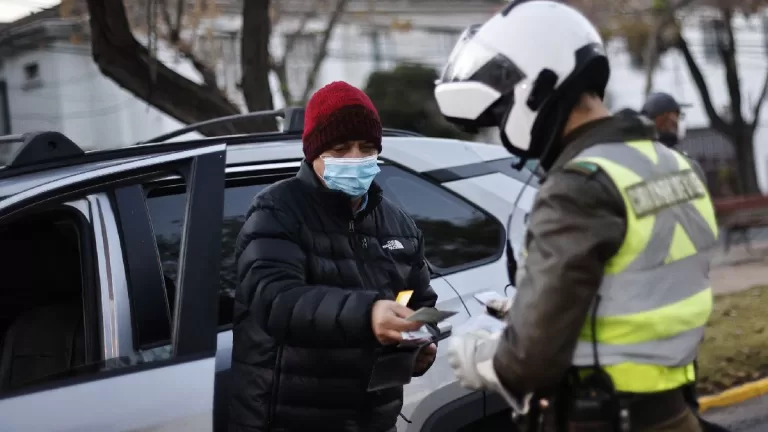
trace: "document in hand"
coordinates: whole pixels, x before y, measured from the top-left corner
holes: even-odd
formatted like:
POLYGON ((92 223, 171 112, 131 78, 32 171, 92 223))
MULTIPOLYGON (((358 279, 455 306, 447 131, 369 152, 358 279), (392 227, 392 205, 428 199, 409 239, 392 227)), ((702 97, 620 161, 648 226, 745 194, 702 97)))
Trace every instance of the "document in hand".
POLYGON ((435 308, 425 307, 418 310, 411 315, 405 320, 410 321, 421 322, 429 324, 436 324, 447 319, 457 314, 457 312, 453 311, 441 311, 435 308))
MULTIPOLYGON (((434 324, 431 329, 426 323, 419 330, 402 333, 403 341, 396 345, 389 345, 381 348, 373 368, 367 390, 374 391, 404 385, 410 382, 412 377, 416 358, 420 350, 432 343, 436 343, 450 336, 451 331, 440 332, 434 324)), ((450 312, 448 316, 452 316, 455 312, 450 312)))
POLYGON ((380 352, 371 372, 370 380, 366 389, 370 392, 408 384, 411 380, 413 373, 416 358, 420 349, 431 342, 428 340, 419 344, 408 346, 386 347, 380 352))

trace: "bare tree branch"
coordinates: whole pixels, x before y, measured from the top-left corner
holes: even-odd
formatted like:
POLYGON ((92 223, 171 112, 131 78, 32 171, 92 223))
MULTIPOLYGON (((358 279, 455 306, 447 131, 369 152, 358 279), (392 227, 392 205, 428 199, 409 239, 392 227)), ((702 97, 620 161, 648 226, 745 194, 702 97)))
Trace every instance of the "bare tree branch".
POLYGON ((752 122, 751 126, 753 130, 757 127, 760 121, 760 117, 762 108, 764 104, 764 101, 768 95, 768 70, 763 82, 762 88, 754 105, 752 109, 752 122))
POLYGON ((730 125, 725 122, 717 112, 714 106, 704 77, 699 66, 693 56, 687 43, 681 34, 677 41, 677 47, 683 55, 685 61, 688 67, 695 84, 699 92, 705 111, 710 119, 711 124, 713 128, 726 135, 730 135, 730 125))
MULTIPOLYGON (((245 0, 243 4, 243 20, 241 50, 242 79, 240 84, 248 109, 252 111, 270 110, 274 107, 269 82, 270 65, 269 40, 271 35, 270 0, 245 0)), ((275 119, 265 119, 252 122, 258 129, 263 131, 276 130, 277 126, 275 119)))
MULTIPOLYGON (((186 58, 201 75, 206 86, 211 87, 218 88, 217 77, 215 71, 202 60, 195 55, 192 45, 184 42, 181 38, 181 26, 182 20, 181 16, 184 8, 184 0, 178 0, 176 14, 177 18, 175 23, 172 20, 171 15, 167 0, 161 0, 162 14, 167 31, 166 39, 179 53, 182 57, 186 58)), ((196 27, 191 31, 196 32, 196 27)))
POLYGON ((656 68, 659 48, 658 44, 661 32, 664 27, 664 16, 659 11, 654 11, 654 16, 652 28, 649 34, 644 60, 645 64, 645 85, 644 94, 647 98, 651 91, 653 86, 653 73, 656 68))
POLYGON ((736 49, 734 32, 732 24, 733 13, 731 9, 727 8, 722 8, 722 32, 718 32, 718 40, 716 45, 725 70, 726 84, 731 103, 732 119, 731 123, 736 128, 744 126, 744 119, 742 111, 742 99, 738 66, 736 59, 736 49))
POLYGON ((287 55, 293 50, 298 39, 304 32, 309 21, 313 18, 317 16, 317 13, 313 11, 314 12, 308 12, 303 15, 296 30, 288 35, 286 36, 284 53, 282 62, 284 63, 287 55))
POLYGON ((176 18, 175 25, 172 31, 176 33, 178 38, 178 34, 180 34, 182 25, 185 8, 186 0, 177 0, 176 13, 176 18))
POLYGON ((171 17, 170 10, 167 0, 160 0, 159 5, 161 7, 161 11, 164 24, 166 25, 169 36, 169 39, 178 39, 177 29, 176 28, 171 17))
POLYGON ((312 66, 308 75, 305 88, 301 100, 306 101, 313 90, 315 86, 320 67, 327 55, 329 42, 336 25, 345 11, 348 0, 337 0, 335 7, 332 11, 330 17, 323 33, 321 42, 315 55, 312 66))
POLYGON ((310 19, 316 16, 316 12, 313 10, 302 15, 301 19, 296 29, 285 37, 285 45, 282 59, 278 60, 272 57, 272 68, 275 72, 279 80, 281 94, 287 107, 295 102, 289 86, 287 73, 287 59, 289 55, 293 50, 299 37, 303 34, 310 19))
POLYGON ((662 8, 654 7, 651 13, 654 13, 653 25, 649 35, 648 45, 645 54, 645 93, 646 97, 651 91, 653 87, 653 73, 658 65, 659 46, 658 45, 659 40, 667 27, 675 22, 675 13, 681 9, 689 6, 698 0, 679 0, 672 5, 665 2, 666 6, 662 6, 662 8))
MULTIPOLYGON (((88 0, 93 58, 103 74, 131 93, 158 109, 184 123, 188 124, 227 115, 237 114, 240 110, 217 89, 198 85, 159 62, 157 66, 157 79, 154 85, 150 83, 150 64, 152 60, 150 52, 133 37, 122 0, 88 0)), ((212 126, 202 131, 207 134, 224 134, 231 133, 231 129, 226 126, 212 126)))

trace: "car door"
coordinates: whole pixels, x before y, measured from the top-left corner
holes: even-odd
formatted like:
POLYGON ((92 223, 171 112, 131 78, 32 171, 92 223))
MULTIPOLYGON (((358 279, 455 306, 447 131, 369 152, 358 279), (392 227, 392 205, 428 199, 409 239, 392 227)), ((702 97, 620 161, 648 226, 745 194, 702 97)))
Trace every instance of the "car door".
MULTIPOLYGON (((237 285, 236 268, 234 253, 236 238, 245 221, 245 217, 253 199, 263 189, 277 181, 294 176, 300 165, 300 161, 283 161, 249 165, 230 166, 226 171, 226 186, 224 199, 223 220, 221 227, 221 253, 210 256, 220 258, 220 273, 217 280, 218 298, 216 302, 218 310, 218 332, 214 402, 214 430, 218 432, 227 430, 231 387, 232 325, 235 290, 237 285)), ((163 267, 164 275, 172 285, 178 278, 177 270, 180 256, 180 243, 177 239, 182 230, 175 222, 182 217, 184 210, 184 188, 177 178, 168 178, 144 184, 147 208, 152 224, 163 267)), ((156 340, 149 340, 150 343, 168 339, 160 335, 156 340)))
MULTIPOLYGON (((216 308, 219 262, 198 251, 220 250, 225 159, 225 144, 207 144, 202 142, 170 147, 150 146, 115 153, 114 157, 101 160, 83 156, 80 168, 77 160, 63 168, 44 171, 48 179, 30 183, 31 187, 0 200, 0 225, 24 218, 27 213, 58 203, 66 203, 96 194, 108 194, 121 187, 135 185, 172 174, 185 178, 187 193, 181 232, 178 287, 171 327, 171 345, 139 352, 129 356, 108 358, 76 368, 38 384, 0 393, 0 430, 11 432, 18 431, 210 431, 212 427, 216 342, 216 308)), ((107 265, 99 268, 96 278, 105 281, 97 292, 109 297, 96 303, 109 305, 98 312, 103 321, 119 320, 113 299, 117 290, 125 289, 124 281, 116 280, 107 265)), ((93 241, 104 240, 105 232, 97 232, 93 241)), ((104 209, 97 206, 88 210, 104 215, 104 209)), ((102 249, 102 253, 115 253, 110 249, 102 249)))

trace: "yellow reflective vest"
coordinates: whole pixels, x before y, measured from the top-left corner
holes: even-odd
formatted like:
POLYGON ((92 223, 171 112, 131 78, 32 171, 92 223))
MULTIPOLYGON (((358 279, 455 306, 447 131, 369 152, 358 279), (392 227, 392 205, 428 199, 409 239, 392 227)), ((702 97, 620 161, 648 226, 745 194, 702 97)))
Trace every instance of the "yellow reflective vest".
POLYGON ((705 186, 685 156, 660 144, 649 141, 636 141, 623 144, 599 144, 585 150, 568 163, 590 162, 599 166, 612 180, 624 199, 627 218, 626 234, 620 249, 607 263, 594 315, 589 316, 582 329, 573 360, 575 366, 594 366, 595 346, 600 365, 613 379, 616 390, 624 392, 645 393, 658 392, 677 388, 695 379, 693 365, 712 307, 712 292, 709 277, 709 251, 717 242, 718 229, 711 200, 705 186))

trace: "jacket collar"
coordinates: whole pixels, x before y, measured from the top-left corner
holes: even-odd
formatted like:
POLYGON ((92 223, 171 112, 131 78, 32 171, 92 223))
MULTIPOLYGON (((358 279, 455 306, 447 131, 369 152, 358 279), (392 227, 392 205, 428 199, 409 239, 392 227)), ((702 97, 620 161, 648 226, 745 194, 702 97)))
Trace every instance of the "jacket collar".
POLYGON ((371 213, 380 203, 382 199, 382 189, 374 182, 369 189, 366 206, 360 212, 354 215, 350 203, 350 197, 341 192, 328 189, 319 179, 310 163, 304 159, 296 176, 299 181, 307 190, 319 205, 331 211, 349 219, 360 219, 371 213))
POLYGON ((619 115, 596 120, 585 124, 575 129, 564 138, 564 150, 554 163, 550 172, 561 169, 567 163, 583 151, 595 145, 603 143, 621 143, 636 140, 656 140, 656 134, 653 123, 641 116, 619 115))

